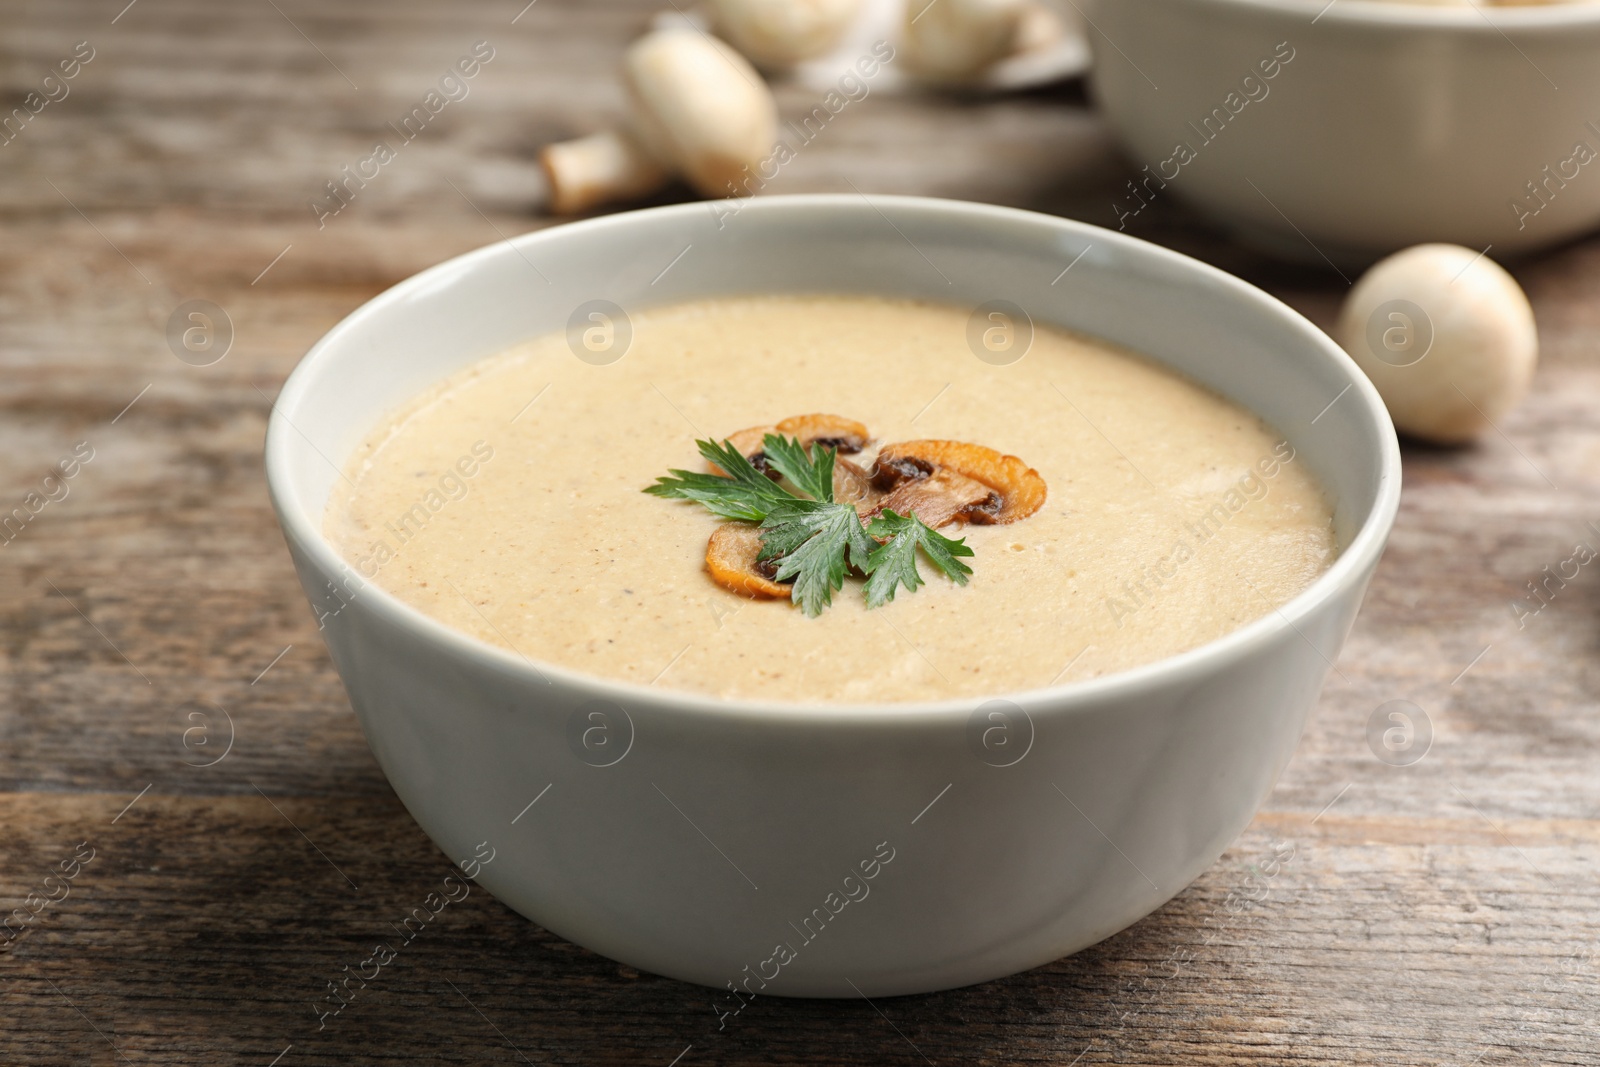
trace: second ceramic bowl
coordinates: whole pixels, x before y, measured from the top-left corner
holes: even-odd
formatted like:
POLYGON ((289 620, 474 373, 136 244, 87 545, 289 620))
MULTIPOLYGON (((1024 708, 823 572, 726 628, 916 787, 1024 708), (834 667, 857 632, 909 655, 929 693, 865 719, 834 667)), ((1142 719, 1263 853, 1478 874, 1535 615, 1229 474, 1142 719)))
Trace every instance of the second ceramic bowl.
POLYGON ((1103 220, 1114 227, 1164 196, 1187 200, 1255 242, 1297 259, 1355 265, 1408 245, 1439 240, 1507 256, 1554 244, 1600 224, 1600 3, 1564 3, 1505 8, 1330 0, 1085 0, 1094 52, 1093 92, 1140 173, 1135 188, 1123 189, 1103 220))

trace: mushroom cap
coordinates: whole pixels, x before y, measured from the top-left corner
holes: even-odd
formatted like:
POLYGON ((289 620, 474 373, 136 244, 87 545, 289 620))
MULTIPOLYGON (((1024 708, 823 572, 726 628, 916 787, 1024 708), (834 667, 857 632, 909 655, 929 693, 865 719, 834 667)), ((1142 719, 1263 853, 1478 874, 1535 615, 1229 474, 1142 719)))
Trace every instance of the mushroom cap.
POLYGON ((762 69, 781 70, 801 61, 824 54, 837 44, 861 11, 864 0, 710 0, 709 5, 717 32, 762 69))
POLYGON ((1416 437, 1444 444, 1463 443, 1496 422, 1523 398, 1537 363, 1538 341, 1531 305, 1514 279, 1502 267, 1472 249, 1446 244, 1425 244, 1403 250, 1377 263, 1363 275, 1347 297, 1335 330, 1336 338, 1377 387, 1398 429, 1416 437))
POLYGON ((777 110, 773 97, 758 72, 731 47, 696 30, 682 27, 656 31, 635 42, 624 57, 623 80, 632 104, 634 134, 650 154, 679 173, 703 195, 715 197, 744 193, 744 180, 772 151, 776 140, 777 110))
POLYGON ((940 81, 960 81, 972 78, 1013 51, 1027 10, 1026 0, 908 0, 903 28, 904 48, 908 65, 924 78, 940 81))

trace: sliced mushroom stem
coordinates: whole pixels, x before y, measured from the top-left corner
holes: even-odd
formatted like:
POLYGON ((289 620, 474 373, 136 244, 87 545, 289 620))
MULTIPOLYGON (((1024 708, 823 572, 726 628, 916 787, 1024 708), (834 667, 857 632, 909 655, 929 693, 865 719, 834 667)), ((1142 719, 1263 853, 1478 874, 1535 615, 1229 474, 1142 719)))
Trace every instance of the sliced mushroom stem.
POLYGON ((867 471, 848 459, 836 456, 833 471, 834 501, 854 505, 860 515, 866 516, 873 513, 884 494, 875 488, 867 471))
POLYGON ((607 130, 574 140, 548 145, 541 150, 539 158, 549 186, 549 208, 557 214, 575 214, 611 201, 643 196, 663 186, 670 177, 668 170, 646 153, 630 135, 622 131, 607 130))
POLYGON ((1000 505, 1000 495, 989 486, 945 468, 938 468, 925 477, 907 480, 885 496, 879 497, 871 513, 873 517, 889 509, 901 515, 914 515, 932 529, 957 521, 968 522, 993 522, 1000 505))

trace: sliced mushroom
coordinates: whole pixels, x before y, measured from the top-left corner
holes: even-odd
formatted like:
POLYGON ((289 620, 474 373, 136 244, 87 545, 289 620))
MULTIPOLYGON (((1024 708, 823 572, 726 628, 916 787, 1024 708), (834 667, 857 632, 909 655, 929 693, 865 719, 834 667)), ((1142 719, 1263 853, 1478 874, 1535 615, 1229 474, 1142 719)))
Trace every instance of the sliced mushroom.
POLYGON ((873 486, 870 475, 858 465, 845 458, 836 458, 833 471, 833 481, 834 499, 838 502, 854 505, 860 514, 865 515, 873 512, 884 494, 873 486))
POLYGON ((1000 494, 987 485, 943 467, 936 467, 931 473, 922 477, 906 479, 888 494, 878 499, 869 514, 873 517, 888 509, 902 515, 913 514, 929 527, 937 528, 954 521, 992 523, 1001 506, 1000 494))
MULTIPOLYGON (((878 511, 890 508, 902 513, 891 501, 906 489, 900 500, 924 500, 930 492, 941 500, 953 502, 953 510, 942 522, 957 520, 976 523, 1008 524, 1030 516, 1044 504, 1048 490, 1043 478, 1020 458, 977 445, 949 440, 919 440, 888 445, 879 453, 871 474, 874 487, 890 494, 877 504, 878 511), (993 492, 980 500, 971 499, 975 491, 967 482, 975 482, 993 492), (920 496, 908 491, 925 482, 920 496), (943 475, 959 475, 959 482, 943 475)), ((929 513, 918 512, 918 517, 931 526, 943 524, 932 521, 944 507, 927 498, 924 503, 929 513)))
POLYGON ((760 561, 761 545, 760 527, 752 523, 729 522, 717 527, 709 541, 706 554, 706 567, 714 581, 725 588, 740 595, 753 598, 790 598, 792 586, 772 580, 777 568, 776 561, 760 561))
POLYGON ((859 453, 871 439, 868 428, 862 423, 836 415, 817 413, 786 418, 777 424, 777 432, 786 436, 796 437, 805 445, 817 444, 836 449, 839 454, 844 455, 859 453))
MULTIPOLYGON (((770 433, 797 438, 803 446, 819 445, 835 449, 839 455, 859 453, 870 440, 870 433, 864 424, 836 415, 819 413, 782 419, 774 426, 761 426, 744 429, 728 436, 726 440, 750 461, 754 467, 776 481, 782 476, 769 468, 764 452, 765 437, 770 433)), ((708 464, 712 474, 726 474, 714 464, 708 464)), ((835 482, 836 492, 839 482, 836 474, 835 482)))

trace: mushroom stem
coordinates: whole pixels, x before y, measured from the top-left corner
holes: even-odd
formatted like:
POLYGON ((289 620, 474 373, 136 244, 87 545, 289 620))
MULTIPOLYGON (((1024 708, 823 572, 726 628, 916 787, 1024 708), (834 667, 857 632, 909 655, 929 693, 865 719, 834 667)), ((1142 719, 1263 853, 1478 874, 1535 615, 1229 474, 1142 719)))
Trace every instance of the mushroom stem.
POLYGON ((548 180, 550 209, 559 214, 574 214, 606 202, 643 196, 664 185, 670 177, 669 172, 652 158, 626 132, 607 130, 569 141, 548 145, 541 150, 539 160, 548 180))

